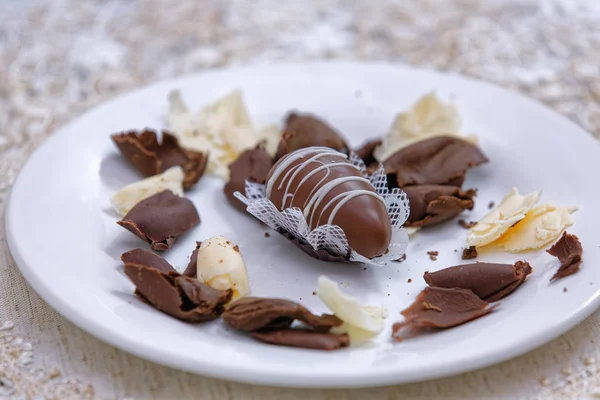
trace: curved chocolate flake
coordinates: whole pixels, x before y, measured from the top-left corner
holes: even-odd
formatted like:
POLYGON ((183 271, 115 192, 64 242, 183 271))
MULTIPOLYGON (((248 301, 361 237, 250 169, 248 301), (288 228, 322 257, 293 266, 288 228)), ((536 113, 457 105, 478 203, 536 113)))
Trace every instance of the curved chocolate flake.
POLYGON ((275 161, 293 151, 302 148, 317 146, 328 147, 339 151, 345 154, 349 154, 349 147, 339 133, 323 121, 311 115, 299 115, 295 113, 291 113, 287 118, 286 125, 276 154, 275 161))
POLYGON ((144 265, 158 270, 165 274, 172 276, 178 276, 179 274, 165 259, 150 251, 139 248, 123 253, 121 257, 123 264, 135 264, 144 265))
POLYGON ((581 243, 576 235, 569 234, 565 231, 562 236, 551 248, 547 250, 548 253, 558 258, 561 264, 556 272, 550 280, 553 281, 570 275, 579 271, 582 260, 582 253, 583 251, 581 243))
POLYGON ((471 189, 463 192, 459 187, 446 185, 418 185, 404 187, 403 190, 407 195, 410 203, 410 214, 405 226, 410 227, 420 227, 442 223, 453 218, 466 209, 471 210, 474 206, 473 198, 476 194, 476 189, 471 189))
POLYGON ((200 247, 202 242, 198 241, 196 241, 196 247, 193 251, 190 257, 190 260, 185 270, 182 275, 192 278, 196 278, 197 276, 197 263, 198 251, 200 247))
POLYGON ((274 163, 273 159, 265 150, 263 145, 260 144, 253 149, 244 151, 233 163, 229 165, 230 175, 229 181, 224 187, 224 191, 227 198, 232 205, 245 213, 247 207, 238 199, 233 195, 237 191, 245 195, 245 184, 246 180, 258 183, 265 183, 268 174, 274 163))
POLYGON ((320 333, 312 331, 297 329, 280 329, 282 330, 263 331, 250 333, 253 337, 263 342, 271 344, 322 350, 334 350, 349 346, 349 338, 347 334, 320 333))
POLYGON ((411 185, 448 185, 460 187, 464 181, 467 170, 471 168, 487 162, 487 158, 476 145, 455 137, 440 136, 417 142, 402 149, 392 155, 383 163, 387 174, 390 186, 404 188, 411 185))
POLYGON ((158 262, 150 256, 151 252, 139 249, 133 251, 138 254, 130 254, 126 253, 121 257, 126 263, 124 267, 125 273, 136 286, 136 295, 159 310, 171 316, 187 322, 202 322, 215 319, 223 312, 225 304, 231 300, 233 292, 230 290, 220 291, 194 279, 179 275, 166 261, 158 262), (164 268, 167 264, 171 269, 164 268), (127 262, 132 260, 137 262, 127 262))
POLYGON ((452 288, 426 287, 417 297, 414 303, 400 313, 406 318, 403 322, 398 322, 393 325, 392 336, 396 341, 402 341, 405 332, 410 333, 411 330, 422 328, 451 328, 473 320, 489 313, 496 307, 494 306, 488 307, 488 303, 482 300, 471 291, 466 289, 452 288))
POLYGON ((375 158, 373 154, 376 147, 382 144, 382 139, 374 139, 363 143, 360 147, 354 150, 354 153, 358 155, 363 161, 369 170, 373 171, 377 169, 379 165, 379 163, 375 158))
POLYGON ((174 166, 179 165, 184 171, 183 188, 188 189, 194 185, 204 173, 208 160, 208 154, 182 148, 175 136, 163 130, 162 143, 159 144, 156 132, 151 130, 145 130, 139 133, 134 131, 111 135, 111 138, 125 158, 143 174, 147 177, 159 174, 174 166))
POLYGON ((455 266, 447 268, 434 272, 425 272, 424 279, 427 284, 432 287, 468 289, 483 300, 490 302, 496 301, 510 294, 521 285, 532 271, 530 264, 524 261, 519 261, 514 264, 478 263, 455 266))
POLYGON ((169 249, 179 235, 185 233, 200 222, 200 218, 194 205, 190 200, 176 195, 169 190, 165 190, 139 202, 117 223, 137 236, 149 243, 153 250, 162 251, 169 249))
POLYGON ((340 325, 343 322, 333 315, 325 314, 318 316, 311 313, 308 309, 297 303, 284 299, 268 298, 244 297, 232 303, 228 310, 223 313, 223 321, 235 329, 247 332, 288 328, 294 320, 299 320, 310 326, 317 332, 328 332, 332 327, 340 325))

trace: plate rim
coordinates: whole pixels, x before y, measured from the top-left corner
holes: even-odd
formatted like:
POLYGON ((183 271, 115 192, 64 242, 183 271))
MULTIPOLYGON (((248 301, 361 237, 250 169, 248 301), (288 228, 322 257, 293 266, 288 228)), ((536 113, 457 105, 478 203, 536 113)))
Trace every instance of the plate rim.
POLYGON ((329 61, 327 62, 255 64, 207 70, 196 73, 158 81, 121 94, 96 105, 74 119, 59 127, 34 150, 22 167, 8 195, 4 210, 6 237, 9 250, 18 268, 27 282, 43 300, 66 319, 89 334, 114 347, 144 359, 173 368, 209 377, 245 383, 283 387, 312 388, 351 388, 385 386, 428 380, 460 374, 500 363, 540 347, 571 329, 593 313, 600 305, 600 291, 572 312, 553 328, 530 335, 518 345, 512 347, 509 351, 501 348, 484 358, 475 358, 458 366, 448 363, 425 373, 421 372, 417 375, 411 372, 397 377, 390 371, 381 372, 376 375, 352 376, 351 380, 343 376, 329 377, 317 379, 313 376, 292 374, 283 371, 278 375, 265 374, 256 369, 231 365, 225 368, 209 359, 203 359, 202 363, 189 363, 177 356, 161 352, 144 344, 131 339, 128 335, 106 328, 92 318, 87 318, 68 303, 56 296, 25 261, 19 250, 11 228, 12 220, 11 205, 15 188, 19 189, 20 181, 24 171, 32 165, 32 161, 42 149, 87 115, 123 98, 168 83, 175 87, 180 82, 201 77, 213 73, 233 73, 237 70, 291 68, 364 68, 383 67, 401 69, 409 73, 425 72, 444 77, 450 77, 503 91, 542 108, 560 118, 572 128, 581 132, 589 139, 589 143, 600 144, 579 125, 540 102, 515 91, 503 88, 496 84, 453 73, 442 72, 429 68, 417 68, 398 63, 382 62, 329 61))

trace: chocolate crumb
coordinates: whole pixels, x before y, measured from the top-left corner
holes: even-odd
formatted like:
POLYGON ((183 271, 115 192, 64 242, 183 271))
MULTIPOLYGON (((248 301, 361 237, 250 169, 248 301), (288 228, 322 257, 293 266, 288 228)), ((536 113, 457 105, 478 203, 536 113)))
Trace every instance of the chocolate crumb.
POLYGON ((490 209, 494 208, 495 204, 495 203, 494 201, 490 201, 489 205, 488 203, 488 208, 490 209))
POLYGON ((314 291, 313 290, 312 295, 316 295, 316 291, 314 291))
POLYGON ((268 238, 269 236, 270 238, 270 233, 268 232, 266 232, 265 231, 264 236, 268 238))
POLYGON ((412 279, 410 278, 406 281, 409 283, 413 282, 412 281, 412 279))
POLYGON ((460 226, 461 226, 466 229, 470 229, 476 225, 477 223, 478 222, 471 221, 467 222, 466 220, 462 219, 461 218, 458 222, 460 226))
POLYGON ((437 255, 438 257, 439 253, 438 251, 428 251, 427 253, 429 256, 430 260, 434 261, 437 260, 437 255))
POLYGON ((223 259, 220 259, 219 263, 223 263, 223 259))
POLYGON ((464 260, 476 258, 478 255, 477 251, 475 247, 476 246, 470 246, 470 247, 463 249, 462 255, 462 259, 464 260))
POLYGON ((563 292, 567 292, 568 290, 565 286, 563 289, 563 292))
POLYGON ((406 260, 407 256, 408 255, 404 254, 398 259, 394 261, 401 262, 402 262, 406 260))
POLYGON ((239 246, 237 245, 236 244, 233 248, 234 251, 239 252, 240 252, 239 246))
POLYGON ((363 270, 367 270, 366 266, 365 268, 364 266, 363 270))

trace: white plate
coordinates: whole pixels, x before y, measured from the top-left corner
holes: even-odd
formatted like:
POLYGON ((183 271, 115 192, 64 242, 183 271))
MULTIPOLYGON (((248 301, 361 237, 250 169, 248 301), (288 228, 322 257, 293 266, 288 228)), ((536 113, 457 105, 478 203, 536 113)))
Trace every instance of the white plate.
POLYGON ((307 387, 355 387, 393 384, 445 376, 485 366, 519 355, 555 338, 585 318, 598 306, 600 285, 594 266, 600 264, 598 198, 595 175, 600 169, 599 147, 591 137, 572 123, 535 102, 493 86, 459 77, 389 65, 329 64, 262 66, 218 71, 156 84, 102 105, 56 132, 28 161, 13 188, 6 219, 9 244, 14 257, 25 278, 52 307, 86 331, 119 348, 155 362, 204 375, 259 384, 307 387), (256 124, 279 122, 290 108, 317 113, 343 132, 353 145, 386 132, 396 112, 405 109, 420 96, 435 89, 443 97, 454 96, 464 122, 464 132, 476 132, 492 163, 470 172, 465 187, 479 187, 476 210, 464 218, 472 220, 484 214, 491 199, 497 202, 515 185, 525 192, 543 188, 543 200, 582 205, 575 215, 576 225, 570 230, 581 238, 585 259, 581 272, 551 285, 549 281, 558 261, 542 251, 518 256, 500 253, 482 255, 478 260, 511 262, 524 258, 531 262, 536 272, 492 314, 462 326, 393 344, 390 338, 392 323, 401 319, 399 311, 408 305, 424 286, 422 272, 462 263, 460 256, 466 232, 456 221, 419 233, 412 239, 406 262, 379 268, 322 263, 311 259, 276 234, 264 237, 265 228, 230 207, 225 201, 220 181, 206 177, 188 194, 198 208, 203 223, 176 243, 166 257, 179 268, 184 268, 196 241, 221 233, 239 244, 247 261, 253 296, 284 297, 301 302, 317 313, 327 311, 313 293, 320 273, 349 284, 346 290, 369 304, 387 307, 390 313, 385 330, 372 345, 331 352, 323 352, 266 345, 227 329, 220 321, 192 326, 162 314, 132 297, 133 286, 119 271, 121 253, 144 244, 116 224, 107 201, 112 192, 140 177, 122 160, 109 138, 110 133, 133 128, 164 127, 167 93, 179 88, 190 106, 195 109, 238 87, 242 89, 256 124), (425 252, 439 250, 438 261, 430 261, 425 252))

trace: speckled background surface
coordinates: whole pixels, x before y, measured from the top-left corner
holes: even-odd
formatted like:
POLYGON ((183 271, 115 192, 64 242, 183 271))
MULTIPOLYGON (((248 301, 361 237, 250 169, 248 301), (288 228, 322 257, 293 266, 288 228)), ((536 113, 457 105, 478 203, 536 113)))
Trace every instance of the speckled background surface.
MULTIPOLYGON (((101 102, 148 83, 206 69, 234 65, 330 59, 361 60, 397 62, 454 72, 496 83, 535 98, 568 117, 600 138, 600 2, 580 0, 465 0, 343 1, 331 0, 289 1, 259 0, 147 1, 5 0, 0 3, 0 207, 2 213, 9 188, 30 152, 63 124, 101 102)), ((596 361, 600 356, 600 316, 598 312, 568 334, 522 357, 480 371, 431 382, 381 389, 321 391, 273 389, 223 382, 182 373, 138 359, 105 345, 67 322, 42 301, 23 280, 7 250, 3 221, 0 217, 0 398, 114 398, 293 399, 417 398, 584 398, 600 392, 596 361)))

